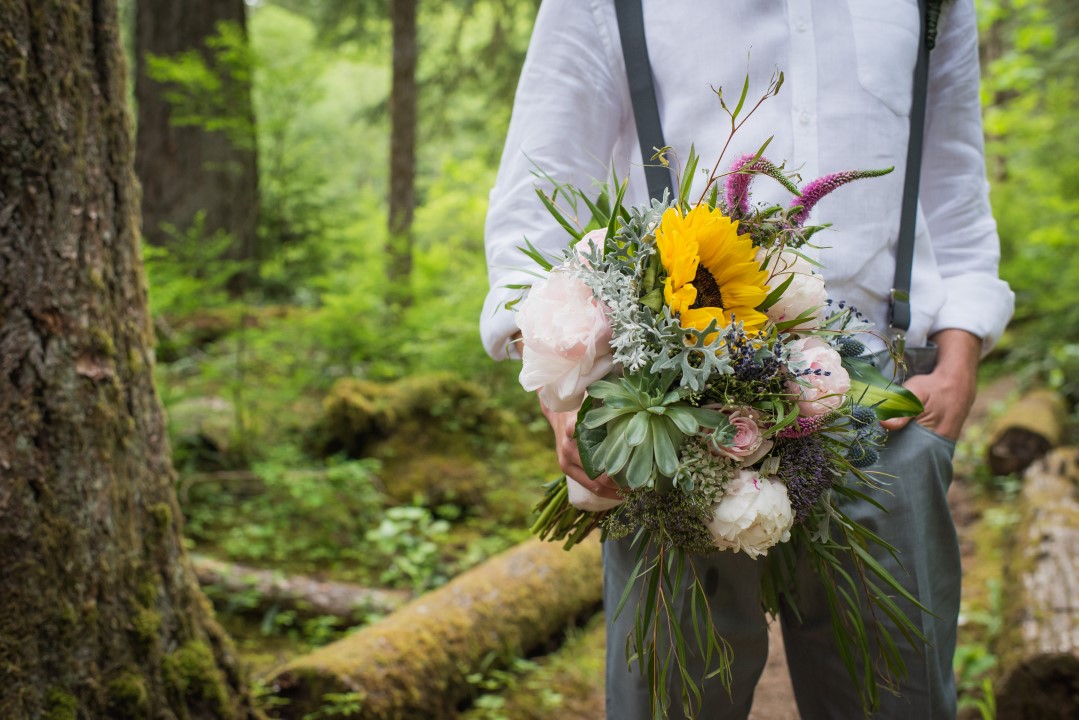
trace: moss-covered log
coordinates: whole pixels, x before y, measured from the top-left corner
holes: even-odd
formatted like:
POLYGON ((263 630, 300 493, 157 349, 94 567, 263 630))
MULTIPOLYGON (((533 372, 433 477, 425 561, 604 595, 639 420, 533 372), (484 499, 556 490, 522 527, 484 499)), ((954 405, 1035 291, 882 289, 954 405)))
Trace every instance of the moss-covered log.
POLYGON ((200 583, 204 586, 214 586, 225 593, 256 592, 260 598, 255 610, 264 610, 274 605, 283 605, 295 610, 302 616, 330 615, 351 623, 356 621, 359 614, 372 613, 384 614, 400 608, 410 598, 407 591, 363 587, 347 583, 318 580, 303 576, 284 576, 277 572, 217 561, 203 556, 192 556, 192 563, 200 583))
POLYGON ((514 418, 494 402, 483 387, 445 372, 411 377, 387 384, 354 379, 338 380, 325 399, 323 415, 309 436, 313 451, 322 455, 343 452, 353 457, 377 457, 383 464, 382 480, 387 494, 398 502, 419 503, 432 507, 447 503, 466 508, 485 504, 489 484, 484 464, 493 443, 505 438, 510 428, 519 427, 514 418))
POLYGON ((153 385, 153 340, 139 244, 138 190, 134 177, 124 62, 115 0, 0 0, 0 559, 0 719, 65 720, 100 718, 245 718, 258 716, 231 645, 218 626, 186 560, 163 413, 153 385))
POLYGON ((361 698, 362 711, 353 717, 362 720, 432 720, 453 717, 459 704, 470 696, 471 687, 466 677, 487 667, 493 657, 507 657, 537 648, 585 613, 595 609, 601 600, 600 544, 593 538, 566 553, 559 544, 529 540, 458 577, 445 586, 425 595, 381 621, 291 663, 272 680, 278 694, 291 702, 280 711, 283 718, 299 718, 319 707, 326 693, 355 693, 361 698))
POLYGON ((996 475, 1005 475, 1022 472, 1036 460, 1061 443, 1067 415, 1066 401, 1058 393, 1048 390, 1037 390, 1024 395, 996 420, 992 428, 987 450, 987 460, 990 470, 996 475))
POLYGON ((998 693, 999 718, 1079 718, 1079 448, 1057 448, 1030 468, 1025 475, 1022 496, 1022 518, 1016 532, 1015 547, 1006 572, 1006 626, 1011 629, 998 650, 1008 677, 998 693))

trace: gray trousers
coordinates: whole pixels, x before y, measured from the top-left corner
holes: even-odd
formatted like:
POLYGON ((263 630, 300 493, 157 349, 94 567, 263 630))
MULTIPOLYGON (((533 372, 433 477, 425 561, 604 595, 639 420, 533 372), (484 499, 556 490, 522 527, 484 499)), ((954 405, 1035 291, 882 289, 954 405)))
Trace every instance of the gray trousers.
MULTIPOLYGON (((884 490, 870 493, 890 511, 885 515, 864 502, 845 507, 847 513, 899 549, 901 565, 878 547, 873 555, 934 614, 920 613, 907 603, 899 603, 909 617, 920 623, 930 645, 913 648, 892 628, 909 673, 896 696, 881 689, 881 708, 872 718, 883 720, 949 720, 956 717, 956 695, 952 668, 960 599, 961 570, 956 532, 945 497, 952 478, 953 442, 913 422, 889 436, 875 470, 895 476, 884 490)), ((729 695, 717 679, 705 680, 702 709, 696 717, 705 720, 746 719, 768 652, 768 631, 760 600, 760 564, 741 553, 721 552, 692 559, 709 595, 709 605, 716 627, 733 649, 733 684, 729 695)), ((829 613, 818 577, 805 562, 797 570, 800 622, 789 608, 780 613, 789 669, 802 720, 856 720, 862 716, 860 702, 834 643, 829 613)), ((636 589, 618 617, 611 618, 634 567, 635 550, 629 538, 604 543, 604 601, 608 609, 606 690, 607 720, 650 720, 649 693, 637 666, 626 666, 626 638, 634 629, 636 589)), ((677 681, 670 689, 671 718, 683 718, 677 681)), ((696 678, 704 677, 700 662, 690 659, 696 678)), ((689 627, 690 607, 684 607, 682 627, 689 627)))

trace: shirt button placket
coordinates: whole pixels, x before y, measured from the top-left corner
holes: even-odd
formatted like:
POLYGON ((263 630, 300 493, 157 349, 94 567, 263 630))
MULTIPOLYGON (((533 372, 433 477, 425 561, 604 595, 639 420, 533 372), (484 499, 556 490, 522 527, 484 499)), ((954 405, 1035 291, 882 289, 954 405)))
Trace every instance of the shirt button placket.
POLYGON ((787 87, 792 91, 792 121, 794 158, 802 168, 803 177, 811 178, 819 175, 818 121, 817 66, 816 41, 811 0, 788 0, 787 4, 791 43, 790 68, 785 70, 788 77, 787 87))

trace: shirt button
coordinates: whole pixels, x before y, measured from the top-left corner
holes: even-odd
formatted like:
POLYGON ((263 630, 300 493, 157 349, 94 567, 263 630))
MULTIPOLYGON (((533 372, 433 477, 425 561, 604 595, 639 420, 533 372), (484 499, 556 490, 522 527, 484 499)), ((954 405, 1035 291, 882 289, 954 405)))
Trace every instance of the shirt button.
POLYGON ((796 24, 796 28, 797 32, 801 33, 806 31, 808 27, 806 21, 799 20, 796 24))
POLYGON ((807 111, 803 111, 800 116, 799 120, 802 125, 808 125, 811 120, 811 114, 807 111))

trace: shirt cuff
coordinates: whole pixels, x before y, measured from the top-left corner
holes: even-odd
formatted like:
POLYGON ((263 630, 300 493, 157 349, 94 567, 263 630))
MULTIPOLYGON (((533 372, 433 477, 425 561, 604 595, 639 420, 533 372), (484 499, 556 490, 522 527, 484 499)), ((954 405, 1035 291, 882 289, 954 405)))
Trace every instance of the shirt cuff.
POLYGON ((982 357, 987 354, 1000 338, 1014 311, 1014 295, 1006 282, 996 277, 977 274, 967 274, 946 278, 947 296, 930 329, 929 336, 944 329, 959 329, 967 331, 982 339, 982 357))
MULTIPOLYGON (((511 343, 511 337, 519 331, 513 310, 504 308, 507 302, 523 297, 525 290, 503 287, 492 287, 486 298, 480 320, 480 333, 485 350, 491 358, 497 361, 509 359, 521 360, 520 343, 511 343)), ((504 280, 508 283, 526 283, 536 281, 535 276, 524 275, 520 278, 504 280)))

